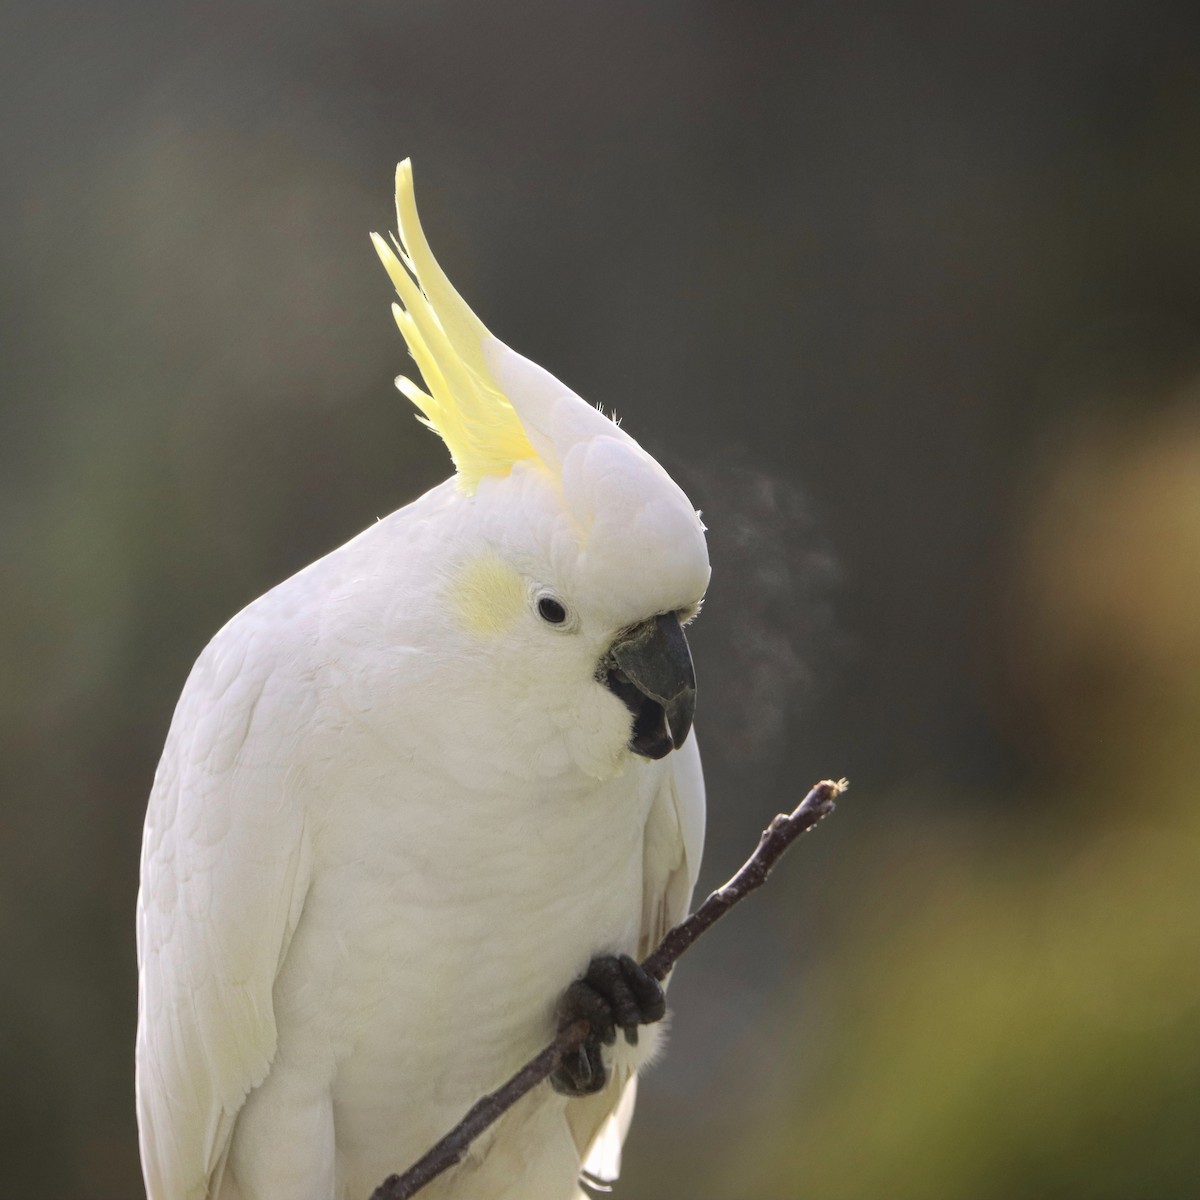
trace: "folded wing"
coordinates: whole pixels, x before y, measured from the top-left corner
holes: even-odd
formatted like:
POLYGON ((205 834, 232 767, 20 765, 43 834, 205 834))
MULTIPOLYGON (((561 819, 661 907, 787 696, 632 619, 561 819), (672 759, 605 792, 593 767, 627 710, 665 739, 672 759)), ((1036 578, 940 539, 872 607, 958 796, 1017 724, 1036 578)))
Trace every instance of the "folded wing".
MULTIPOLYGON (((669 759, 671 766, 652 805, 644 839, 643 908, 642 929, 637 955, 640 961, 653 949, 669 929, 687 917, 702 855, 705 823, 705 790, 695 734, 669 759)), ((616 1071, 607 1088, 588 1105, 582 1105, 569 1117, 578 1146, 587 1149, 582 1173, 598 1182, 609 1183, 619 1176, 623 1142, 632 1119, 637 1087, 637 1075, 619 1077, 616 1071)))
POLYGON ((152 791, 145 830, 138 911, 139 1015, 137 1042, 137 1101, 143 1168, 149 1200, 203 1200, 217 1193, 236 1117, 249 1092, 265 1078, 277 1048, 272 986, 301 911, 309 875, 303 809, 288 764, 304 723, 294 688, 282 687, 259 629, 268 623, 251 608, 220 632, 197 662, 177 708, 152 791))

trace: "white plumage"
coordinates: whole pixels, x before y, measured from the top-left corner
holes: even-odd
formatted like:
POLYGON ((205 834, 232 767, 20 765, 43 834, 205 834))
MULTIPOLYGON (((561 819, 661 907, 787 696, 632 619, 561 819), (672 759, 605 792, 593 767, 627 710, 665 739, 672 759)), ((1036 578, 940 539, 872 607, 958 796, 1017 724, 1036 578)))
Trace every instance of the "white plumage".
MULTIPOLYGON (((201 655, 180 698, 149 802, 138 907, 139 985, 136 1098, 149 1200, 365 1200, 387 1174, 404 1168, 553 1035, 557 997, 597 953, 643 954, 687 911, 703 844, 704 795, 695 737, 657 761, 632 752, 630 708, 604 683, 600 664, 622 632, 663 614, 694 614, 709 578, 702 526, 683 493, 631 438, 546 373, 489 336, 436 270, 412 217, 404 228, 405 165, 400 174, 402 233, 423 293, 407 297, 454 363, 422 362, 427 384, 455 402, 449 367, 470 373, 474 403, 499 403, 511 454, 471 458, 469 439, 453 445, 459 474, 261 597, 226 625, 201 655), (538 609, 547 595, 563 606, 567 619, 551 625, 538 609)), ((654 1050, 656 1026, 647 1026, 636 1049, 618 1039, 604 1091, 575 1098, 540 1085, 474 1146, 468 1160, 426 1189, 430 1200, 569 1200, 582 1165, 599 1178, 615 1177, 639 1067, 654 1050)))

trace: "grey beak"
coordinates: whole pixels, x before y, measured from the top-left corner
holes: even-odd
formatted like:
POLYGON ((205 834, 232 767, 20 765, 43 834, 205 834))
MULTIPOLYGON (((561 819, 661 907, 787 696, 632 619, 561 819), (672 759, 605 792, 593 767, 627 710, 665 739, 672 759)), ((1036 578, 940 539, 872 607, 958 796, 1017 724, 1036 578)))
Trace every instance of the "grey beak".
POLYGON ((696 704, 696 681, 689 647, 677 614, 672 612, 659 615, 631 629, 613 644, 603 665, 606 670, 606 684, 626 704, 635 719, 629 748, 648 758, 657 759, 682 746, 691 729, 696 704))

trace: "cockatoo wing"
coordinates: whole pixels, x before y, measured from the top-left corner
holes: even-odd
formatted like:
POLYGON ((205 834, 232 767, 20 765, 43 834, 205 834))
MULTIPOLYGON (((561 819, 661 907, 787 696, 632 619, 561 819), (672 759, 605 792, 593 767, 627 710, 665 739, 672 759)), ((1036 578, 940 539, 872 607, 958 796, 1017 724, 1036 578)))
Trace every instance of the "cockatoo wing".
POLYGON ((301 911, 308 880, 308 857, 302 805, 288 764, 294 762, 305 721, 306 690, 287 668, 278 649, 279 601, 270 593, 227 625, 201 655, 180 698, 152 792, 144 837, 138 913, 139 1017, 137 1044, 137 1099, 144 1171, 149 1200, 203 1200, 218 1189, 236 1116, 248 1093, 267 1075, 277 1045, 272 986, 301 911))
POLYGON ((643 921, 638 956, 639 960, 649 954, 669 930, 687 916, 702 857, 705 826, 705 791, 698 747, 694 732, 679 750, 670 756, 672 770, 666 773, 663 784, 652 806, 646 828, 644 847, 643 921))
MULTIPOLYGON (((643 856, 643 916, 637 958, 644 959, 672 927, 684 919, 688 913, 702 855, 705 824, 705 789, 695 733, 670 758, 671 769, 665 772, 663 782, 653 802, 645 832, 643 856)), ((582 1167, 584 1174, 604 1184, 619 1176, 622 1146, 633 1116, 638 1077, 615 1072, 607 1088, 595 1099, 608 1098, 597 1123, 596 1108, 582 1106, 570 1119, 577 1144, 588 1149, 582 1167)))

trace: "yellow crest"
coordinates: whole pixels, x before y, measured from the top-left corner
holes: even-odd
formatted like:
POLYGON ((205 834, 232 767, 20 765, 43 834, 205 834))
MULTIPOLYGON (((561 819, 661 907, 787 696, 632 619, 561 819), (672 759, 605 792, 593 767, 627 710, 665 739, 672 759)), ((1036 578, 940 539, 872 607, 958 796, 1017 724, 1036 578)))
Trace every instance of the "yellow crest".
POLYGON ((417 213, 410 159, 396 168, 396 199, 399 239, 392 248, 377 233, 370 236, 402 302, 393 306, 393 315, 429 391, 401 375, 395 385, 420 411, 423 421, 440 435, 453 457, 462 491, 473 493, 483 475, 507 475, 518 460, 538 457, 513 407, 488 372, 482 352, 483 342, 491 336, 451 285, 428 246, 417 213))

